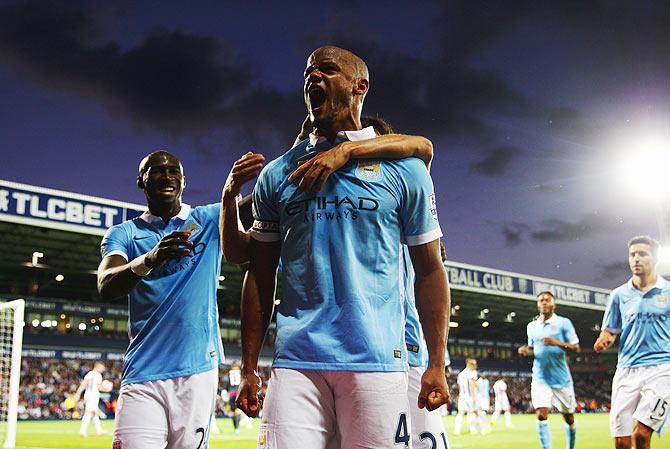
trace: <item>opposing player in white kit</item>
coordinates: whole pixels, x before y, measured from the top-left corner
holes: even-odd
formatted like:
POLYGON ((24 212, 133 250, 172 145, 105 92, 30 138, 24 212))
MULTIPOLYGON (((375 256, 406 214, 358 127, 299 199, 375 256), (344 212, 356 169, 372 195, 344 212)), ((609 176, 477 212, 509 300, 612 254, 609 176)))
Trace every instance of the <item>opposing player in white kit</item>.
POLYGON ((78 402, 83 391, 84 397, 85 408, 79 433, 82 437, 86 437, 89 425, 92 419, 95 428, 98 435, 106 433, 101 426, 99 403, 103 380, 102 375, 105 370, 104 364, 100 362, 96 362, 93 369, 86 374, 75 394, 75 402, 78 402))
POLYGON ((124 222, 109 229, 101 243, 102 260, 98 270, 98 288, 103 300, 126 296, 129 306, 129 331, 130 343, 125 355, 113 440, 113 449, 204 449, 208 447, 209 427, 215 406, 218 383, 218 365, 223 362, 223 349, 220 335, 216 295, 221 262, 221 245, 219 231, 220 203, 194 207, 180 203, 185 184, 182 164, 176 157, 167 151, 157 151, 148 155, 140 163, 137 185, 145 194, 148 210, 139 217, 124 222))
MULTIPOLYGON (((304 191, 305 185, 285 182, 300 162, 345 140, 364 140, 376 136, 372 127, 361 130, 360 112, 369 84, 366 64, 350 52, 330 46, 317 49, 310 57, 305 72, 304 97, 316 130, 305 140, 265 167, 261 173, 253 194, 255 219, 250 242, 250 263, 243 291, 242 310, 243 368, 238 405, 251 414, 258 413, 260 380, 255 372, 263 337, 272 314, 276 268, 281 254, 282 268, 282 296, 277 313, 277 333, 274 362, 259 437, 259 448, 293 448, 299 440, 301 446, 317 449, 327 447, 336 436, 345 448, 409 446, 406 364, 402 302, 401 241, 407 242, 417 276, 417 303, 430 357, 418 399, 419 407, 437 408, 449 398, 443 369, 449 304, 447 278, 439 257, 439 229, 431 180, 422 161, 415 159, 351 162, 330 176, 317 195, 304 191)), ((324 168, 317 164, 312 169, 319 174, 324 168)))
POLYGON ((466 367, 458 374, 457 379, 459 389, 458 406, 458 412, 455 421, 454 434, 460 435, 464 416, 467 416, 467 421, 470 433, 478 433, 479 424, 478 420, 480 408, 476 382, 478 377, 477 368, 477 361, 471 357, 466 360, 466 367))
POLYGON ((493 385, 494 395, 494 410, 490 423, 495 424, 501 412, 504 413, 506 426, 508 428, 512 427, 511 420, 510 403, 507 394, 507 384, 503 378, 499 378, 493 385))
POLYGON ((523 356, 534 356, 531 387, 531 401, 537 412, 537 431, 542 449, 552 449, 551 433, 548 421, 548 414, 553 404, 562 414, 565 421, 566 449, 574 449, 576 438, 576 429, 574 421, 574 413, 576 406, 576 402, 572 378, 567 364, 565 351, 580 352, 579 341, 572 322, 567 318, 556 315, 554 311, 556 306, 553 293, 544 290, 537 295, 537 304, 539 316, 527 325, 528 345, 519 348, 518 353, 523 356))
POLYGON ((612 385, 610 427, 616 449, 649 449, 653 432, 662 433, 669 419, 670 411, 670 283, 655 272, 658 260, 659 242, 647 236, 632 238, 628 244, 628 260, 632 275, 629 281, 611 292, 603 319, 600 336, 593 346, 596 351, 601 352, 612 346, 618 334, 620 336, 618 362, 612 385))

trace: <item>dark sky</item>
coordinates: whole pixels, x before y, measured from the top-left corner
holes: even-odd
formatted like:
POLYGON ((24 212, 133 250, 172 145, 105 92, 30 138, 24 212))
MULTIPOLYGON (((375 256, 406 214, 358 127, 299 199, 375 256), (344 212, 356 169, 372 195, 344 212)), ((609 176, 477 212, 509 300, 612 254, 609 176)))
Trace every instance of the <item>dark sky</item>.
MULTIPOLYGON (((245 151, 256 150, 273 159, 289 148, 306 113, 301 92, 306 56, 319 45, 336 44, 363 56, 371 70, 371 87, 363 113, 383 115, 399 132, 425 135, 434 142, 435 160, 432 171, 438 199, 438 211, 450 259, 458 261, 611 288, 627 280, 626 241, 635 234, 659 235, 658 217, 653 204, 632 200, 611 168, 622 145, 641 133, 667 132, 670 121, 670 2, 519 1, 407 2, 260 2, 182 1, 68 2, 0 2, 0 178, 132 202, 143 202, 142 193, 133 186, 139 160, 152 149, 167 148, 183 159, 188 182, 184 200, 192 204, 217 201, 231 164, 245 151)), ((631 170, 630 177, 645 179, 644 170, 631 170)))

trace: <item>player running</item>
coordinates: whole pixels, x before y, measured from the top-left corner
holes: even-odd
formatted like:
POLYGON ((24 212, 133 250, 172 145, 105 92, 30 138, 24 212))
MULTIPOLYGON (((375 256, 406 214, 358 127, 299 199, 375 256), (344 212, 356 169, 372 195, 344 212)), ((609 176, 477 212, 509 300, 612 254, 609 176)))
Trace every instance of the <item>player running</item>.
POLYGON ((518 353, 523 356, 534 356, 531 389, 531 401, 537 412, 537 429, 542 449, 552 449, 551 432, 548 424, 548 414, 553 404, 563 415, 566 425, 566 448, 571 449, 575 448, 576 430, 574 420, 574 414, 576 403, 572 379, 565 356, 566 351, 580 352, 579 341, 572 322, 567 318, 556 315, 554 311, 556 306, 553 293, 544 290, 537 295, 538 318, 530 322, 527 326, 528 345, 519 348, 518 353))
POLYGON ((653 432, 662 433, 670 414, 670 283, 655 272, 658 260, 659 242, 647 236, 638 236, 628 242, 628 260, 632 275, 629 281, 611 292, 604 316, 600 334, 594 345, 596 351, 601 352, 611 347, 618 334, 620 337, 617 369, 613 379, 610 416, 610 428, 616 449, 649 449, 653 432))
POLYGON ((494 397, 494 410, 490 423, 495 424, 501 412, 504 412, 506 427, 508 428, 512 428, 511 420, 510 403, 507 394, 507 384, 503 378, 499 378, 493 385, 494 397))
POLYGON ((127 295, 129 306, 129 331, 130 343, 125 356, 114 433, 114 446, 125 449, 186 448, 208 448, 210 415, 214 412, 218 382, 218 365, 223 362, 223 349, 219 329, 216 291, 218 284, 221 256, 219 229, 220 204, 192 207, 181 203, 185 180, 182 163, 168 151, 158 151, 148 155, 140 162, 137 186, 144 191, 149 209, 141 216, 110 228, 101 242, 102 261, 98 270, 98 288, 103 300, 127 295))
POLYGON ((477 368, 477 360, 469 357, 466 361, 466 367, 457 375, 457 383, 459 388, 458 407, 458 412, 455 420, 454 435, 460 435, 464 416, 467 416, 467 421, 470 433, 474 434, 479 433, 479 426, 478 418, 481 408, 479 404, 476 381, 478 377, 477 368))
POLYGON ((93 369, 88 372, 84 377, 77 390, 74 399, 76 404, 79 400, 83 391, 85 407, 79 432, 82 437, 87 437, 88 427, 92 419, 97 435, 108 433, 101 427, 99 403, 101 391, 107 392, 108 390, 103 387, 103 380, 102 375, 105 371, 105 365, 101 362, 96 362, 93 369))

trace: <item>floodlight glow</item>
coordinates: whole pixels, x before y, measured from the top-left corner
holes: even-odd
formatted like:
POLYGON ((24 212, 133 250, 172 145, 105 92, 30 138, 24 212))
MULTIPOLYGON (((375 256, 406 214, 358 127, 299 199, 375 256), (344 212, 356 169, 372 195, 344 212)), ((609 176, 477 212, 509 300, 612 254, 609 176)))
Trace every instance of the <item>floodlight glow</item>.
POLYGON ((621 144, 621 149, 614 155, 616 166, 613 182, 619 184, 624 193, 639 201, 646 201, 653 202, 666 201, 670 196, 670 184, 667 179, 667 171, 670 166, 670 135, 653 131, 639 131, 638 135, 628 136, 621 144))
POLYGON ((449 323, 449 327, 452 328, 457 328, 459 327, 459 323, 458 322, 450 321, 449 323))
POLYGON ((485 321, 481 323, 482 327, 485 328, 489 327, 490 323, 487 321, 485 321))
POLYGON ((85 323, 81 323, 78 325, 78 329, 81 331, 87 330, 86 329, 87 327, 85 323))
POLYGON ((32 320, 32 326, 34 327, 38 327, 40 323, 41 322, 37 319, 33 319, 35 320, 32 320))
POLYGON ((56 275, 55 279, 57 282, 61 282, 65 279, 64 276, 65 275, 59 274, 57 275, 56 275))

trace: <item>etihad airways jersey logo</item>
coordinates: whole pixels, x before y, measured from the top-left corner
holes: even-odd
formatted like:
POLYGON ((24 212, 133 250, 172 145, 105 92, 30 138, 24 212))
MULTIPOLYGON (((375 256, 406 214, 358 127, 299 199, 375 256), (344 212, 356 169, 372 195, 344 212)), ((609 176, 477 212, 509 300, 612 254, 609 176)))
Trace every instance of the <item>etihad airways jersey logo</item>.
POLYGON ((355 172, 355 176, 360 179, 367 181, 379 181, 382 177, 381 166, 380 162, 374 161, 369 161, 361 160, 357 165, 355 172))
POLYGON ((303 215, 303 221, 338 220, 346 219, 357 220, 361 212, 375 212, 379 207, 379 201, 374 198, 358 196, 359 197, 339 196, 328 197, 322 196, 316 196, 318 197, 289 202, 284 209, 285 213, 289 216, 303 215))

